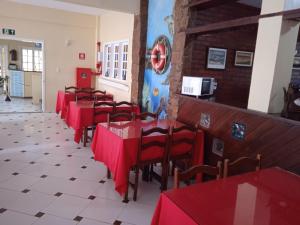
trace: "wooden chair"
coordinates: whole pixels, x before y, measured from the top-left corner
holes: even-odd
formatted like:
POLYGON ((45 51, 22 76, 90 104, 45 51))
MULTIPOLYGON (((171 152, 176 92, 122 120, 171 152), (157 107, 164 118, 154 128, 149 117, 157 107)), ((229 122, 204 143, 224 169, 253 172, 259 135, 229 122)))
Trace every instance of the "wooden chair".
POLYGON ((142 112, 144 113, 136 114, 134 119, 147 120, 149 118, 153 118, 151 119, 157 120, 158 118, 158 114, 156 114, 148 112, 142 112))
POLYGON ((73 93, 78 90, 78 88, 74 86, 68 86, 70 87, 65 86, 65 93, 73 93))
MULTIPOLYGON (((135 174, 135 181, 133 185, 129 181, 129 173, 128 176, 128 186, 133 186, 134 191, 133 200, 135 201, 137 200, 137 196, 139 177, 139 170, 146 166, 151 165, 155 163, 161 163, 162 167, 161 184, 161 190, 165 190, 166 186, 167 179, 168 161, 168 154, 169 132, 169 128, 165 129, 157 127, 144 131, 142 128, 139 142, 139 146, 137 154, 136 165, 134 166, 135 174), (159 133, 159 139, 150 140, 146 138, 155 133, 159 133), (146 154, 150 152, 158 151, 157 152, 156 156, 150 157, 146 154)), ((128 189, 126 195, 128 197, 128 189)))
POLYGON ((130 111, 130 113, 134 111, 133 109, 135 105, 133 104, 135 103, 131 103, 126 101, 120 101, 122 102, 118 102, 114 105, 116 105, 116 112, 125 112, 129 113, 130 111), (129 108, 127 109, 118 109, 118 107, 122 107, 123 105, 124 107, 126 106, 129 108))
POLYGON ((175 189, 179 188, 180 184, 180 182, 184 181, 188 181, 195 176, 200 173, 205 174, 212 176, 215 176, 217 180, 221 178, 222 174, 222 162, 220 161, 218 161, 217 166, 203 165, 197 165, 192 167, 185 171, 181 172, 180 172, 178 168, 175 168, 174 185, 174 189, 175 189))
POLYGON ((111 122, 126 121, 133 121, 134 117, 133 113, 121 112, 111 112, 113 113, 108 113, 107 119, 107 123, 110 124, 111 122))
POLYGON ((224 166, 223 177, 225 178, 228 176, 239 174, 252 171, 256 171, 260 170, 261 166, 261 155, 259 154, 257 154, 256 158, 242 157, 241 157, 231 163, 229 159, 225 159, 224 162, 224 166))
POLYGON ((105 115, 105 118, 107 118, 109 113, 115 113, 115 102, 94 102, 93 109, 94 120, 93 124, 96 125, 98 124, 97 118, 102 115, 105 115))
POLYGON ((114 102, 94 102, 93 107, 93 125, 90 127, 86 127, 84 130, 84 138, 83 143, 84 141, 84 146, 86 146, 86 143, 90 140, 91 140, 94 134, 95 128, 99 121, 96 120, 102 115, 106 117, 104 118, 107 118, 108 113, 114 112, 115 108, 114 102), (88 136, 88 131, 92 131, 92 136, 88 136))
POLYGON ((79 90, 80 91, 75 91, 75 96, 76 102, 81 100, 92 101, 94 100, 94 98, 91 91, 87 91, 79 90))
POLYGON ((194 127, 185 125, 178 128, 171 127, 170 147, 169 156, 169 161, 172 161, 172 174, 173 176, 174 172, 175 167, 178 167, 184 170, 191 167, 193 158, 194 156, 195 146, 197 131, 197 127, 194 127), (181 138, 179 135, 181 132, 183 135, 181 138))

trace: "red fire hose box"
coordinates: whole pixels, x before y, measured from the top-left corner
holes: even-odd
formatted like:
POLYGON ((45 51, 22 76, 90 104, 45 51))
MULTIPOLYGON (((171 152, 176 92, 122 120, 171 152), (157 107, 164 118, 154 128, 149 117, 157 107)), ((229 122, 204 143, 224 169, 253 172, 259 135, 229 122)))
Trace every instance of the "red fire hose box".
POLYGON ((88 68, 76 68, 76 87, 79 88, 91 88, 92 84, 92 73, 93 75, 92 69, 88 68))

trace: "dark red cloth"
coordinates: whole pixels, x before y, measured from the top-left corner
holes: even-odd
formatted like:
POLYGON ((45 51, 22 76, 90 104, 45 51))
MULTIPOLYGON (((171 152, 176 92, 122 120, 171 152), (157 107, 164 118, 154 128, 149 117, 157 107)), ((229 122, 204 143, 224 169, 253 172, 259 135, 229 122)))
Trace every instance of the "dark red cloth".
POLYGON ((75 101, 75 94, 73 93, 66 93, 63 91, 58 91, 57 95, 56 108, 56 112, 58 115, 61 111, 61 118, 64 119, 67 113, 68 108, 70 100, 71 101, 75 101))
MULTIPOLYGON (((109 168, 112 173, 115 184, 115 188, 121 195, 125 193, 127 189, 127 176, 131 167, 135 166, 138 148, 138 142, 142 128, 146 130, 156 127, 167 128, 171 126, 179 127, 183 125, 182 123, 172 120, 158 120, 150 122, 137 120, 132 122, 124 122, 112 123, 108 128, 107 123, 98 124, 94 136, 91 147, 94 153, 95 160, 102 162, 109 168)), ((204 136, 202 131, 197 132, 197 138, 194 157, 194 164, 201 164, 203 161, 203 142, 204 136)), ((148 158, 159 156, 159 151, 152 151, 143 157, 148 158)), ((158 138, 159 136, 153 134, 153 138, 158 138)))
MULTIPOLYGON (((88 127, 93 125, 94 121, 94 117, 93 102, 89 101, 78 101, 80 102, 71 101, 69 105, 67 113, 65 120, 67 125, 75 130, 74 141, 79 144, 81 138, 83 134, 84 128, 88 127)), ((107 121, 107 117, 106 113, 101 115, 97 116, 96 121, 98 123, 107 121)), ((131 107, 123 106, 119 106, 121 107, 117 107, 117 109, 122 110, 126 110, 130 108, 131 107)), ((136 113, 139 113, 140 111, 138 106, 134 106, 132 110, 136 113)), ((110 108, 112 112, 112 107, 103 106, 103 110, 108 111, 109 111, 110 108)))
POLYGON ((153 216, 151 225, 197 225, 195 224, 204 225, 257 225, 261 224, 274 225, 300 225, 300 177, 296 175, 278 168, 272 168, 223 179, 216 181, 210 181, 205 183, 195 184, 188 187, 173 190, 162 193, 153 216))

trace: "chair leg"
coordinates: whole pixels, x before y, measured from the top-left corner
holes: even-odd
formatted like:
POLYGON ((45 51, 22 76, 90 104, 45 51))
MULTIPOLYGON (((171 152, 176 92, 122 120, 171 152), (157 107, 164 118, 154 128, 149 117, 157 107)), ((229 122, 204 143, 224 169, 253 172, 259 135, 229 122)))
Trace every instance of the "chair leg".
POLYGON ((151 164, 150 167, 149 177, 149 181, 152 182, 153 174, 153 164, 151 164))
POLYGON ((107 169, 107 179, 111 179, 111 173, 108 167, 107 169))
POLYGON ((128 203, 129 202, 128 195, 130 183, 129 179, 130 175, 130 171, 128 174, 127 183, 127 188, 126 192, 124 196, 123 202, 126 203, 128 203))
POLYGON ((161 183, 161 191, 163 191, 167 189, 168 171, 167 173, 168 165, 169 164, 163 164, 162 162, 162 168, 161 183))
POLYGON ((174 176, 175 166, 175 161, 172 161, 171 174, 173 176, 174 176))
POLYGON ((136 201, 137 199, 138 184, 139 176, 139 168, 140 167, 136 166, 135 180, 134 189, 134 193, 133 200, 136 201))
POLYGON ((87 139, 87 134, 88 136, 87 132, 87 128, 84 128, 84 138, 83 136, 84 141, 83 146, 86 147, 87 139))

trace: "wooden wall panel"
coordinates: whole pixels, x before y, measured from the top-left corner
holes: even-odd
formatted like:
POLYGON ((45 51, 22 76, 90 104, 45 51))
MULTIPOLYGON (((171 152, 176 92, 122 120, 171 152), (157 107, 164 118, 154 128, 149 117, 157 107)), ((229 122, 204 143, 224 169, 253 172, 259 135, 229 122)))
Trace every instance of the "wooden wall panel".
POLYGON ((300 122, 285 119, 265 114, 220 104, 196 99, 192 97, 180 96, 178 116, 177 120, 190 124, 195 124, 200 122, 201 113, 209 114, 211 118, 211 124, 209 129, 202 128, 206 131, 205 142, 205 159, 206 163, 215 164, 217 160, 227 158, 233 160, 241 156, 254 156, 258 153, 262 153, 263 157, 262 165, 264 168, 278 166, 296 173, 300 174, 300 122), (237 140, 232 137, 231 130, 233 122, 238 122, 246 125, 246 135, 244 140, 237 140), (225 142, 224 154, 223 158, 211 153, 213 137, 217 137, 225 142))

